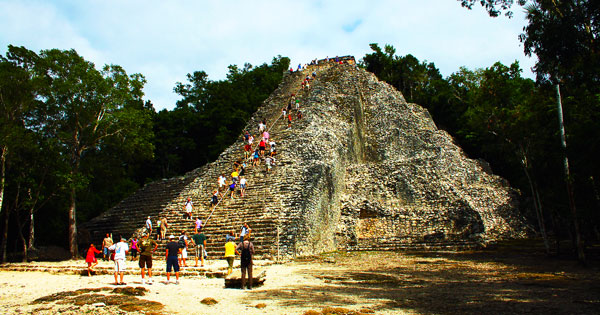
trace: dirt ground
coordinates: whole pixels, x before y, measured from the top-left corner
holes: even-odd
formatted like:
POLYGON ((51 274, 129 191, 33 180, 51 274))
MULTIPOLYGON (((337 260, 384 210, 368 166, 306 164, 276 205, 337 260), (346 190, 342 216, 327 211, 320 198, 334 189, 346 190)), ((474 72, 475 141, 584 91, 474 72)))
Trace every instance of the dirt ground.
MULTIPOLYGON (((49 273, 0 271, 0 314, 116 314, 305 314, 524 314, 600 314, 600 261, 597 248, 592 248, 587 266, 583 266, 570 257, 547 257, 536 243, 528 242, 513 242, 499 245, 492 249, 462 252, 337 252, 264 267, 267 272, 267 279, 264 285, 250 291, 224 288, 224 279, 192 277, 181 278, 181 285, 157 283, 151 286, 140 284, 139 276, 127 275, 126 280, 131 288, 143 287, 141 295, 114 291, 113 278, 108 275, 89 277, 74 275, 58 275, 49 273), (213 298, 217 304, 206 304, 206 298, 213 298), (102 301, 103 306, 91 305, 102 301)), ((155 280, 165 281, 162 277, 155 280)))

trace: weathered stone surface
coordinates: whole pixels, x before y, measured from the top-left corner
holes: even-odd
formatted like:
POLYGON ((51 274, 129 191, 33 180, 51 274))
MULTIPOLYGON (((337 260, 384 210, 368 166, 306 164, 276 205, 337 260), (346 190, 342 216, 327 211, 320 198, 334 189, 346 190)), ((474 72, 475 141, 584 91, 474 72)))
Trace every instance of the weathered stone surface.
MULTIPOLYGON (((241 272, 238 268, 229 275, 224 279, 226 288, 242 288, 241 277, 241 272)), ((253 271, 253 287, 258 287, 264 284, 266 277, 266 272, 264 269, 254 268, 253 271)), ((246 279, 246 283, 248 284, 250 280, 246 279)))
MULTIPOLYGON (((399 92, 370 73, 350 65, 335 65, 320 70, 310 90, 299 90, 301 80, 310 72, 289 74, 247 124, 246 129, 254 132, 259 121, 265 117, 279 154, 275 168, 267 174, 263 165, 247 169, 248 189, 246 198, 225 199, 213 213, 204 232, 209 237, 207 249, 210 257, 222 257, 224 235, 234 228, 237 232, 244 221, 253 228, 252 236, 258 257, 295 257, 340 249, 394 249, 410 247, 452 248, 484 244, 498 239, 524 236, 525 229, 517 210, 516 192, 502 179, 490 173, 484 163, 467 158, 446 132, 437 129, 427 111, 418 105, 407 103, 399 92), (300 100, 303 118, 294 122, 290 130, 279 116, 291 93, 295 93, 300 100)), ((104 233, 114 231, 131 234, 142 226, 146 216, 167 217, 171 225, 169 234, 193 230, 193 223, 182 219, 182 204, 187 197, 192 197, 196 207, 194 215, 206 220, 209 216, 208 201, 219 174, 229 174, 234 161, 243 157, 241 138, 222 153, 218 160, 180 177, 149 184, 136 194, 85 226, 98 243, 104 233)))

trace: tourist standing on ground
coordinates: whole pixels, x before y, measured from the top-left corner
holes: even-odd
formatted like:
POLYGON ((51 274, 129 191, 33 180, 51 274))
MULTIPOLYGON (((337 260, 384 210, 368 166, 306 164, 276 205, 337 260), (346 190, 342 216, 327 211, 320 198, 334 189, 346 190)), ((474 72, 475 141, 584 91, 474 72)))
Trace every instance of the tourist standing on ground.
POLYGON ((180 250, 179 243, 175 242, 175 238, 174 234, 169 236, 169 241, 166 246, 166 270, 167 284, 171 283, 170 282, 170 272, 174 269, 176 277, 176 284, 179 284, 179 273, 180 269, 178 261, 178 254, 180 250))
POLYGON ((186 202, 184 206, 184 209, 186 214, 186 218, 191 220, 192 218, 193 203, 190 197, 188 197, 186 202))
POLYGON ((115 285, 124 285, 127 284, 123 282, 124 272, 126 268, 125 259, 126 261, 126 255, 129 250, 129 247, 124 237, 121 237, 119 242, 109 247, 110 250, 114 250, 115 254, 114 258, 115 268, 114 276, 115 280, 115 285), (118 276, 120 276, 120 280, 119 282, 118 276))
POLYGON ((206 242, 206 236, 202 233, 199 232, 201 231, 197 231, 192 237, 192 242, 194 243, 195 249, 195 267, 198 267, 198 259, 200 256, 201 263, 201 267, 204 267, 204 261, 206 242))
POLYGON ((251 229, 245 221, 241 229, 240 238, 240 242, 243 242, 245 237, 250 237, 251 229))
POLYGON ((114 243, 112 238, 107 232, 105 239, 104 237, 102 245, 103 247, 103 252, 104 260, 107 261, 109 260, 110 253, 109 248, 114 243))
POLYGON ((161 225, 160 230, 161 240, 165 240, 166 239, 166 235, 168 226, 168 223, 166 218, 162 218, 161 221, 162 222, 161 225))
POLYGON ((98 262, 96 258, 96 254, 98 254, 102 253, 100 250, 96 249, 94 244, 90 244, 90 246, 87 252, 86 257, 86 262, 88 266, 87 268, 88 276, 91 276, 91 272, 94 272, 93 268, 98 264, 98 262))
POLYGON ((252 271, 253 263, 252 258, 254 254, 254 248, 253 244, 250 240, 249 234, 243 241, 239 243, 236 249, 237 252, 241 253, 240 263, 241 267, 241 275, 242 289, 246 288, 245 287, 245 276, 247 271, 249 282, 248 289, 252 289, 253 279, 252 271))
POLYGON ((131 259, 133 262, 136 258, 137 260, 138 246, 138 240, 136 236, 134 236, 131 240, 131 244, 130 249, 131 247, 131 259))
POLYGON ((181 249, 181 260, 178 264, 182 267, 187 267, 186 260, 188 256, 187 252, 188 242, 187 232, 186 231, 182 231, 178 241, 178 243, 181 249))
POLYGON ((145 223, 146 227, 147 233, 151 235, 152 233, 152 222, 150 217, 149 215, 145 223))
POLYGON ((141 269, 142 284, 145 284, 145 269, 147 269, 148 279, 148 284, 152 285, 152 266, 153 264, 152 255, 157 249, 158 243, 149 237, 149 234, 144 234, 141 241, 139 243, 140 251, 139 266, 141 269))
POLYGON ((225 246, 225 254, 224 256, 228 263, 227 273, 226 276, 230 275, 232 273, 234 260, 236 254, 240 254, 241 253, 237 252, 235 243, 233 242, 234 238, 235 237, 232 237, 227 239, 225 246))

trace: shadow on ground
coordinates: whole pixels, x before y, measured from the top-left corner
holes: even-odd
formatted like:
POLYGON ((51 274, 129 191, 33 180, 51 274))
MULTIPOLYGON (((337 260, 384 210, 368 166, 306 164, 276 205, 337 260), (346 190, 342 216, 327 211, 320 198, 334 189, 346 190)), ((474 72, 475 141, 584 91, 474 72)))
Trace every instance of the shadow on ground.
POLYGON ((493 249, 464 252, 376 252, 338 253, 316 259, 315 263, 307 264, 303 273, 322 280, 322 285, 289 287, 283 290, 270 290, 252 293, 251 299, 273 300, 282 305, 317 309, 327 306, 340 306, 359 308, 366 303, 371 304, 370 308, 376 311, 384 311, 432 314, 515 314, 600 314, 600 265, 597 254, 588 255, 593 259, 584 267, 574 260, 561 257, 547 257, 536 242, 514 242, 502 244, 493 249), (324 261, 336 261, 332 265, 324 261))

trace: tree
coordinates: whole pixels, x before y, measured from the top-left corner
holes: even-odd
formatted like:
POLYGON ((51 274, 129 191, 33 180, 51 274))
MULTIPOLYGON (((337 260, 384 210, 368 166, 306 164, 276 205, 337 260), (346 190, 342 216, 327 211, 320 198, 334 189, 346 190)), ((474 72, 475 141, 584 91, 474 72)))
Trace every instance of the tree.
MULTIPOLYGON (((517 3, 526 9, 528 24, 519 38, 524 44, 524 50, 527 55, 535 54, 538 58, 535 69, 539 84, 552 84, 555 89, 561 142, 563 149, 564 179, 566 184, 569 208, 574 231, 574 240, 580 262, 585 260, 583 237, 580 227, 579 216, 574 198, 577 172, 570 172, 568 152, 589 152, 589 143, 575 150, 567 148, 565 126, 572 120, 572 125, 581 130, 585 130, 585 134, 569 136, 577 142, 600 133, 597 124, 597 116, 600 73, 600 45, 597 40, 600 32, 600 6, 597 1, 581 0, 556 1, 552 0, 517 1, 517 3), (567 100, 564 105, 571 105, 563 118, 563 97, 567 100)), ((479 3, 486 7, 491 16, 497 16, 499 11, 508 11, 513 4, 512 0, 493 1, 483 0, 479 3)), ((580 176, 586 173, 592 173, 591 178, 597 177, 597 166, 586 158, 578 158, 583 161, 580 176)), ((470 9, 476 0, 465 0, 460 3, 470 9)), ((592 143, 591 148, 598 148, 597 143, 592 143)), ((590 156, 597 156, 597 151, 590 156)))
MULTIPOLYGON (((463 7, 470 9, 477 3, 484 7, 488 13, 491 17, 495 17, 499 16, 503 11, 507 17, 511 17, 514 15, 510 9, 515 2, 514 0, 458 0, 463 7)), ((517 0, 518 5, 524 5, 527 0, 517 0)))
POLYGON ((23 144, 23 139, 26 134, 26 120, 35 99, 34 88, 32 83, 30 70, 33 62, 37 59, 37 55, 22 48, 10 46, 6 57, 0 55, 0 214, 2 213, 2 209, 6 208, 4 215, 4 234, 2 240, 2 261, 6 261, 6 245, 8 237, 8 225, 10 213, 10 208, 4 206, 5 187, 7 171, 7 164, 13 151, 23 144), (23 53, 20 58, 19 53, 23 53))
POLYGON ((497 62, 492 67, 472 72, 464 69, 459 73, 451 75, 452 85, 464 87, 460 93, 467 106, 462 119, 466 124, 457 132, 464 137, 463 142, 474 148, 497 168, 502 173, 512 179, 517 179, 517 187, 528 187, 532 200, 531 205, 535 212, 539 230, 542 236, 547 253, 550 253, 550 245, 545 222, 544 203, 540 196, 540 165, 536 165, 541 157, 550 158, 551 154, 547 153, 552 134, 546 123, 549 118, 546 113, 551 109, 550 103, 544 100, 548 98, 537 90, 532 80, 520 77, 521 69, 516 61, 509 67, 497 62), (514 170, 522 170, 524 176, 519 176, 514 170))
POLYGON ((97 149, 112 138, 117 138, 123 143, 127 143, 143 152, 150 152, 148 141, 151 131, 143 127, 148 127, 150 115, 135 105, 141 103, 142 90, 145 80, 141 75, 136 74, 128 76, 122 68, 115 65, 105 66, 102 71, 97 70, 93 64, 77 54, 75 50, 64 51, 53 49, 40 52, 41 60, 36 65, 36 78, 40 83, 39 96, 43 104, 38 115, 40 119, 34 127, 39 132, 54 136, 63 151, 63 156, 69 165, 69 171, 66 177, 69 184, 69 249, 73 258, 77 257, 77 192, 88 184, 85 174, 81 173, 80 165, 86 153, 97 149))

